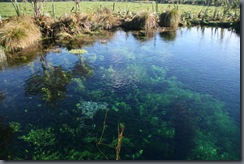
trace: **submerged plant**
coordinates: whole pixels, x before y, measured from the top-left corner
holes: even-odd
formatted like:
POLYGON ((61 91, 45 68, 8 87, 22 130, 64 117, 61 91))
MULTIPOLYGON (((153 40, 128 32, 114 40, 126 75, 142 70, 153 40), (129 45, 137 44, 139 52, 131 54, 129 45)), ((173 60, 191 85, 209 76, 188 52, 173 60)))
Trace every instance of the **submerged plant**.
POLYGON ((53 132, 53 129, 49 128, 45 129, 34 129, 30 130, 30 132, 26 135, 21 136, 18 138, 24 140, 24 141, 34 145, 38 147, 36 148, 40 148, 42 146, 50 146, 55 144, 56 142, 55 136, 53 132))
POLYGON ((13 129, 14 132, 20 132, 21 130, 20 131, 21 127, 20 123, 16 122, 10 122, 9 125, 9 127, 13 129))

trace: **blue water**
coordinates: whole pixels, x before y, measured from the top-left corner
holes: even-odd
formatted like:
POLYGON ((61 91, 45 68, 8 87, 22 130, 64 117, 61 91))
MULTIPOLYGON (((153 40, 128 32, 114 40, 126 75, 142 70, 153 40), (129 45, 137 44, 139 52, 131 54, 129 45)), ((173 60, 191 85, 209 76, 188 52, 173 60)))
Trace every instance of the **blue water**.
POLYGON ((77 55, 71 53, 64 47, 58 47, 59 51, 49 52, 29 62, 19 65, 6 67, 0 71, 0 98, 0 115, 3 119, 1 125, 4 141, 8 140, 10 132, 14 139, 7 142, 5 153, 1 152, 0 156, 4 159, 66 159, 70 160, 91 159, 115 159, 115 151, 118 134, 118 124, 125 123, 125 130, 119 159, 135 159, 146 160, 150 159, 177 160, 240 160, 240 36, 227 29, 193 27, 191 28, 180 28, 174 32, 155 33, 151 38, 138 39, 130 32, 116 31, 106 43, 102 43, 98 40, 91 45, 82 47, 87 53, 77 55), (5 129, 9 126, 13 128, 13 122, 20 125, 20 130, 14 130, 14 134, 5 129), (98 140, 102 134, 103 144, 99 145, 98 140), (106 130, 102 133, 104 119, 106 123, 106 130))

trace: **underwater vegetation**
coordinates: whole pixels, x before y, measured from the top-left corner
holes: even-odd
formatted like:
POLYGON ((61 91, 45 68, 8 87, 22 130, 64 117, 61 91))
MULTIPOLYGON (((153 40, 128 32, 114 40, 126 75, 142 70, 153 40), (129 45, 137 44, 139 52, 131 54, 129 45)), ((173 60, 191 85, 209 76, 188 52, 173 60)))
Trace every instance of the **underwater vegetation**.
MULTIPOLYGON (((16 140, 22 144, 21 149, 16 150, 11 156, 5 158, 16 160, 24 160, 28 159, 37 160, 141 160, 236 160, 240 160, 240 141, 236 138, 240 138, 240 132, 234 121, 229 117, 224 103, 207 94, 201 94, 186 88, 176 77, 171 77, 167 76, 167 68, 161 65, 152 65, 148 67, 142 67, 144 60, 139 60, 139 65, 128 62, 121 68, 114 65, 103 65, 94 73, 90 74, 89 66, 79 65, 84 74, 74 71, 68 71, 61 67, 53 66, 49 62, 44 60, 43 71, 37 76, 33 76, 27 83, 27 94, 42 94, 43 100, 47 102, 56 102, 56 100, 65 98, 65 91, 68 85, 69 90, 74 90, 76 98, 72 106, 62 108, 57 115, 50 115, 52 121, 43 128, 33 124, 21 125, 16 122, 9 123, 9 126, 18 138, 16 140), (96 82, 96 84, 99 88, 85 82, 90 78, 104 79, 96 82), (124 91, 119 90, 124 87, 124 91)), ((135 60, 139 57, 125 49, 119 49, 108 52, 112 54, 116 52, 118 57, 128 61, 135 60)), ((93 64, 100 61, 102 58, 93 58, 93 64)), ((85 59, 81 58, 78 63, 85 63, 85 59)))
MULTIPOLYGON (((121 146, 120 159, 150 159, 151 153, 158 154, 158 159, 178 159, 201 160, 239 160, 239 155, 235 153, 240 143, 232 142, 231 138, 238 137, 238 129, 234 122, 231 121, 224 109, 224 104, 208 95, 199 94, 189 90, 183 89, 177 85, 177 80, 166 79, 159 82, 165 83, 169 88, 161 92, 156 94, 149 90, 144 90, 134 89, 131 94, 120 97, 113 95, 105 102, 94 102, 81 100, 74 109, 58 117, 76 117, 76 119, 43 129, 38 129, 31 127, 29 132, 19 138, 32 146, 26 148, 30 153, 33 148, 35 153, 31 155, 31 159, 66 159, 70 160, 75 159, 117 159, 114 149, 116 148, 117 138, 117 123, 122 121, 125 126, 124 134, 121 146), (49 146, 66 144, 68 148, 58 151, 49 146), (102 140, 98 145, 99 137, 102 132, 102 140), (146 99, 146 102, 141 101, 146 99), (221 132, 221 138, 219 138, 221 132)), ((19 126, 15 125, 15 131, 19 131, 19 126)), ((81 92, 88 92, 85 87, 81 92)))

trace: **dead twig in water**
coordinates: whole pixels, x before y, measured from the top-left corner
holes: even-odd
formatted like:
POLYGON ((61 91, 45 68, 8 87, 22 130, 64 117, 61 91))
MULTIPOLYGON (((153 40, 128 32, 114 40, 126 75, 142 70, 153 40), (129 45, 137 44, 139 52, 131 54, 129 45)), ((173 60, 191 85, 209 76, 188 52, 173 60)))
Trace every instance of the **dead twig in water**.
POLYGON ((108 110, 106 110, 104 119, 103 123, 103 127, 102 132, 100 138, 98 142, 98 145, 102 143, 102 140, 104 132, 107 126, 106 123, 107 116, 108 110))
POLYGON ((118 142, 116 148, 116 160, 119 160, 120 159, 119 155, 120 153, 121 147, 123 136, 124 128, 125 128, 124 124, 118 124, 118 142), (120 125, 121 127, 121 132, 120 129, 120 125))
POLYGON ((106 110, 103 123, 103 127, 101 135, 97 143, 96 144, 97 147, 101 154, 108 160, 109 160, 109 159, 103 152, 99 147, 100 144, 101 146, 103 137, 106 127, 107 127, 106 122, 108 110, 106 110))

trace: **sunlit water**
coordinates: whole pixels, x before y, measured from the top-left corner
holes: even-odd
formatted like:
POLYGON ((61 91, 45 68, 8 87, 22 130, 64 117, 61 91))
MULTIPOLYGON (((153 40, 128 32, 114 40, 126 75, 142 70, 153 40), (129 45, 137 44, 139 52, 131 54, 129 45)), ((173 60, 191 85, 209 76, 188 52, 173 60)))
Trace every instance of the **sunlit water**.
POLYGON ((51 160, 112 159, 116 159, 116 146, 118 149, 118 134, 124 127, 123 136, 119 153, 120 159, 134 159, 145 160, 149 159, 174 160, 240 160, 240 37, 227 29, 193 27, 195 28, 181 28, 174 32, 157 33, 149 39, 137 39, 131 32, 117 31, 107 43, 96 42, 92 45, 83 47, 88 53, 78 55, 72 54, 65 48, 60 48, 59 52, 51 52, 37 57, 34 61, 16 66, 8 66, 0 71, 0 84, 1 146, 0 155, 1 159, 36 159, 51 160))

